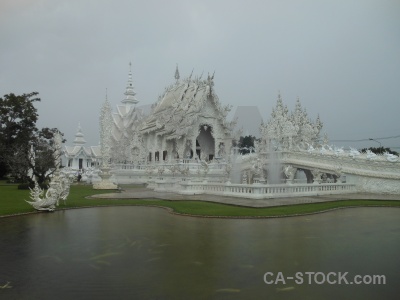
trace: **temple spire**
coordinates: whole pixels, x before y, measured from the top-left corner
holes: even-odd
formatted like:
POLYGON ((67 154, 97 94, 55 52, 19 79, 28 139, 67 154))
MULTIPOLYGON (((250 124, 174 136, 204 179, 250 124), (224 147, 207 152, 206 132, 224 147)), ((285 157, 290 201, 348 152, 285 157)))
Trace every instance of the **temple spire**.
POLYGON ((73 143, 75 147, 76 146, 80 146, 85 144, 86 142, 84 138, 84 136, 81 129, 81 125, 79 121, 78 125, 77 132, 75 135, 75 138, 73 143))
POLYGON ((132 76, 131 65, 132 65, 130 61, 129 65, 129 69, 128 80, 125 93, 124 92, 125 98, 122 102, 123 103, 128 106, 137 104, 139 101, 135 98, 136 93, 134 90, 132 76))
POLYGON ((179 71, 178 68, 178 64, 176 64, 175 78, 177 82, 179 81, 180 77, 179 71))

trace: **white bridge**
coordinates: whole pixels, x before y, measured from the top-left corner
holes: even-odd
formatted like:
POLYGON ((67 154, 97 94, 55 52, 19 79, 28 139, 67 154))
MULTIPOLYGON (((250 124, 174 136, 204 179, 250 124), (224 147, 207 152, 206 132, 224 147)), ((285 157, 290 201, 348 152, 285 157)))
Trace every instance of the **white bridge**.
POLYGON ((359 192, 366 192, 396 194, 400 194, 400 160, 393 156, 374 156, 348 151, 338 153, 325 151, 281 151, 275 153, 281 171, 280 178, 281 184, 268 184, 268 169, 272 159, 270 153, 258 154, 254 153, 237 157, 231 159, 231 163, 215 160, 211 164, 195 160, 178 160, 171 162, 156 162, 138 165, 124 164, 115 165, 114 172, 115 180, 119 183, 146 183, 157 191, 162 192, 175 192, 183 194, 214 194, 257 199, 295 196, 304 196, 359 192), (296 178, 300 171, 307 175, 302 181, 296 178), (232 180, 236 172, 236 183, 232 180))

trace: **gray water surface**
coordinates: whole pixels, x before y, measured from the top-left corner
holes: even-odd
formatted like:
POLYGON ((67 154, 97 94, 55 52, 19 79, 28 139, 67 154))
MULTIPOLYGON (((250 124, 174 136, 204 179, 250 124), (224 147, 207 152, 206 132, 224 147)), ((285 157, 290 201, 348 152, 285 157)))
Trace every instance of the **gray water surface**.
POLYGON ((173 215, 162 209, 143 207, 107 207, 63 211, 0 219, 0 287, 8 284, 9 288, 0 288, 0 299, 131 299, 398 299, 400 288, 400 209, 390 208, 355 208, 308 216, 272 219, 217 219, 186 217, 173 215), (348 272, 347 280, 352 281, 354 275, 386 275, 386 284, 375 285, 327 284, 307 283, 306 274, 302 285, 290 280, 276 284, 266 284, 263 277, 266 272, 281 273, 286 277, 295 276, 296 272, 348 272))

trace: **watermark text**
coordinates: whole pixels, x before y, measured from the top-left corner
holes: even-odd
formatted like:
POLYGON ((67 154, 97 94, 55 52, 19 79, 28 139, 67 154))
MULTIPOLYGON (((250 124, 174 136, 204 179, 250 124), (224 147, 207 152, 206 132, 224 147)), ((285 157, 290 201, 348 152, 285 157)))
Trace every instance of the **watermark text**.
POLYGON ((326 273, 322 272, 297 272, 292 276, 286 276, 281 272, 276 273, 270 272, 266 272, 263 277, 264 282, 267 284, 285 284, 288 282, 293 282, 300 285, 303 284, 326 284, 324 283, 335 285, 348 284, 363 285, 373 285, 386 284, 386 275, 361 275, 349 276, 347 272, 330 272, 326 273))

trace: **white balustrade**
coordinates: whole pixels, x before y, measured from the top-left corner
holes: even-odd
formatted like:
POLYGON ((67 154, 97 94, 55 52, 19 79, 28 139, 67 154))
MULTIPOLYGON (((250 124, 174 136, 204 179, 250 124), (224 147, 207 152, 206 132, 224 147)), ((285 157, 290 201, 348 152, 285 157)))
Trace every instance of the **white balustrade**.
POLYGON ((253 185, 224 183, 194 182, 180 182, 180 191, 175 191, 181 194, 212 194, 237 197, 261 199, 270 198, 301 196, 310 196, 334 194, 357 192, 354 184, 342 183, 316 184, 271 185, 251 184, 253 185))

